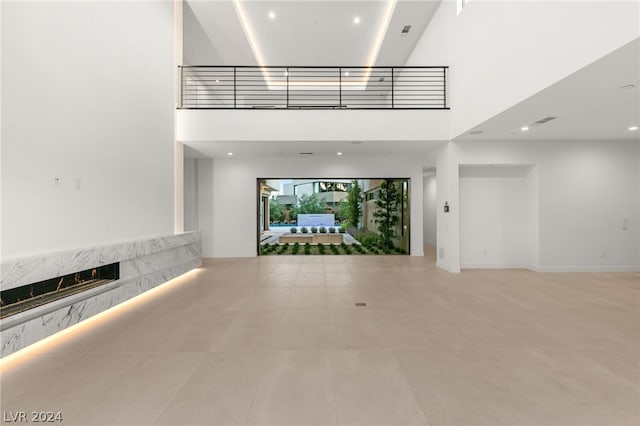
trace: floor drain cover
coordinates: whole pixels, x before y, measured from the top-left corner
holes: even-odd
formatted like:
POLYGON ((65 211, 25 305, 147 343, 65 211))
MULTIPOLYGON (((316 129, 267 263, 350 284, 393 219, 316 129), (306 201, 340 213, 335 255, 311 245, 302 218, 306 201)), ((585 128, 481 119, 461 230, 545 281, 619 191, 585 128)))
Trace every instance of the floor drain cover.
POLYGON ((366 305, 366 303, 364 302, 356 302, 355 305, 357 307, 365 307, 366 305))

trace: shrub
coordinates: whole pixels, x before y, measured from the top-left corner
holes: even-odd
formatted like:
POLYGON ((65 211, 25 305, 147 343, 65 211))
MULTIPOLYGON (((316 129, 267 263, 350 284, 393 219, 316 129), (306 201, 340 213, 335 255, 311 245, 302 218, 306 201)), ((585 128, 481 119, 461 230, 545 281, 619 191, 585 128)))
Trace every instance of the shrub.
POLYGON ((296 242, 293 246, 292 250, 292 254, 295 255, 298 253, 300 245, 296 242))
POLYGON ((319 228, 319 232, 323 234, 327 233, 327 231, 326 227, 322 226, 319 228))
POLYGON ((286 252, 287 251, 289 247, 289 243, 284 243, 286 244, 281 245, 278 250, 278 254, 282 254, 286 252))
POLYGON ((325 253, 325 245, 323 244, 319 244, 318 246, 318 250, 319 254, 324 255, 325 253))
POLYGON ((308 234, 308 228, 306 227, 302 227, 301 230, 301 232, 306 234, 307 232, 308 234))
POLYGON ((318 228, 314 226, 312 226, 311 229, 311 233, 316 233, 318 232, 318 228))
POLYGON ((340 227, 339 229, 339 233, 344 234, 346 233, 346 228, 344 227, 340 227))
POLYGON ((311 247, 309 243, 306 243, 304 247, 304 253, 305 255, 309 255, 311 250, 311 247))
POLYGON ((328 229, 329 233, 334 234, 336 231, 335 227, 331 227, 328 229))
POLYGON ((297 234, 298 229, 297 231, 297 227, 291 227, 290 230, 290 232, 295 234, 296 232, 297 234))
POLYGON ((330 250, 335 254, 339 254, 339 250, 337 246, 336 245, 332 243, 331 245, 330 243, 330 250))
POLYGON ((374 234, 368 234, 363 237, 359 240, 365 247, 369 248, 377 245, 378 241, 378 237, 374 234))

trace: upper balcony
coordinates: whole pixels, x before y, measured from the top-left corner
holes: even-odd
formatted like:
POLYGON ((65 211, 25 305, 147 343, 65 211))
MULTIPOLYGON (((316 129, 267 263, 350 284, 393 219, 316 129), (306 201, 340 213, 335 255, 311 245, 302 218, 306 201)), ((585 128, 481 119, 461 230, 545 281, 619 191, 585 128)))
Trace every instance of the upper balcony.
POLYGON ((316 67, 258 66, 182 66, 181 70, 181 90, 180 109, 368 109, 448 109, 447 98, 447 66, 419 67, 316 67))
POLYGON ((196 147, 194 143, 246 141, 397 141, 448 141, 450 130, 450 113, 447 97, 447 81, 448 67, 297 67, 205 66, 182 66, 180 70, 181 93, 176 116, 176 139, 196 147))

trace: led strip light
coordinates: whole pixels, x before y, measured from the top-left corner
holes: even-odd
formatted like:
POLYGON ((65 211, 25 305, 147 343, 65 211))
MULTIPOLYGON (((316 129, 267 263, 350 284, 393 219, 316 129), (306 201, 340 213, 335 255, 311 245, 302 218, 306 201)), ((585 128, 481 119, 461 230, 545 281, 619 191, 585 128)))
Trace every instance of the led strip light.
MULTIPOLYGON (((248 40, 256 61, 261 69, 262 74, 269 89, 272 90, 280 90, 284 89, 288 86, 295 86, 302 87, 307 86, 310 88, 320 86, 338 86, 337 82, 325 81, 297 81, 293 82, 277 81, 273 81, 266 65, 262 51, 259 46, 242 4, 241 0, 234 0, 233 3, 236 13, 240 20, 244 32, 248 40)), ((359 88, 364 89, 371 74, 371 69, 374 65, 376 61, 385 35, 387 31, 398 0, 387 0, 387 5, 382 22, 379 28, 373 45, 369 55, 367 64, 361 80, 351 81, 341 81, 339 84, 343 87, 359 88)))

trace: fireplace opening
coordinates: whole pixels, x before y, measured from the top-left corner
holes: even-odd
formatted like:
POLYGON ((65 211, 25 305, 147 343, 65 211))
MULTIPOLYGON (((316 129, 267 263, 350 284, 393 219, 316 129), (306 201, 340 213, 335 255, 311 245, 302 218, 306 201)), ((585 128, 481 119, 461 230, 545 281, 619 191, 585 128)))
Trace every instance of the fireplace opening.
POLYGON ((114 263, 66 275, 6 290, 0 291, 0 319, 8 317, 51 302, 93 288, 100 286, 119 279, 119 263, 114 263))

